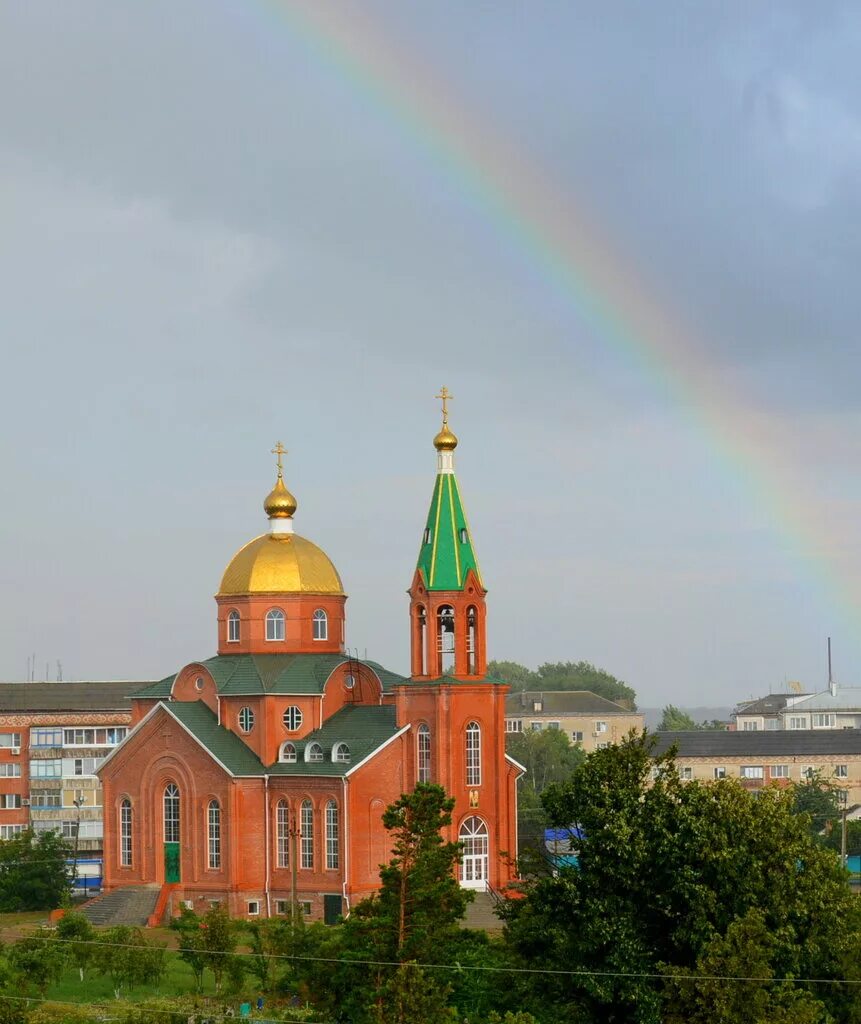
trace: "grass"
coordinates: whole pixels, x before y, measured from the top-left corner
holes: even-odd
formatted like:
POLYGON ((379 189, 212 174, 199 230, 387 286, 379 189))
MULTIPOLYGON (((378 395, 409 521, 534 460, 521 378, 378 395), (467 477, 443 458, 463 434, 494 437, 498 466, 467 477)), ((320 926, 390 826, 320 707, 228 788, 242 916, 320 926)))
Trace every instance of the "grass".
MULTIPOLYGON (((121 998, 137 1002, 156 997, 170 997, 194 995, 196 991, 195 979, 188 965, 181 961, 176 953, 168 952, 166 973, 159 985, 140 985, 131 990, 122 990, 121 998)), ((47 999, 89 1002, 110 1001, 114 999, 114 990, 109 977, 88 970, 82 983, 76 970, 70 970, 55 984, 49 987, 46 993, 47 999)), ((203 997, 215 996, 213 978, 207 970, 204 975, 203 997)), ((248 991, 253 991, 253 981, 248 991)))

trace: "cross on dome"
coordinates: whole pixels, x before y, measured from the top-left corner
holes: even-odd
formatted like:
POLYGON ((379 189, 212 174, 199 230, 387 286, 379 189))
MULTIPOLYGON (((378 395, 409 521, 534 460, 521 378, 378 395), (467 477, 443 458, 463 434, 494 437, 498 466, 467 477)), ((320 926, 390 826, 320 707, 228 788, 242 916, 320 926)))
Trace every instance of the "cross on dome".
POLYGON ((279 480, 283 478, 283 471, 282 456, 287 454, 287 450, 283 445, 283 444, 280 440, 276 442, 275 446, 271 451, 272 454, 276 454, 276 460, 279 480))
POLYGON ((448 401, 452 400, 454 396, 449 392, 446 386, 443 386, 439 394, 434 397, 442 400, 442 430, 434 437, 434 445, 438 452, 452 452, 457 446, 458 440, 455 434, 449 429, 448 422, 448 401))

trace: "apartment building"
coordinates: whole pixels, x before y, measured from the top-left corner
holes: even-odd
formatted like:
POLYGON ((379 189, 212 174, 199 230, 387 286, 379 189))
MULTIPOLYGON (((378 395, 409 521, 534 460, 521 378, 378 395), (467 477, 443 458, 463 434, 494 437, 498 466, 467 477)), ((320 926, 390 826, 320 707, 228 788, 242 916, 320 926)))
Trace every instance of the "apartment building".
POLYGON ((633 729, 642 732, 644 728, 644 716, 621 705, 588 691, 523 691, 506 696, 505 723, 506 733, 519 733, 532 730, 555 729, 564 731, 572 742, 579 743, 587 753, 619 741, 633 729))
POLYGON ((127 694, 147 684, 139 682, 29 682, 0 684, 0 839, 9 838, 30 826, 37 832, 55 829, 76 845, 80 858, 97 865, 101 856, 103 837, 102 789, 94 770, 124 738, 130 726, 131 704, 127 694))
POLYGON ((702 731, 658 733, 656 754, 665 753, 672 745, 677 748, 676 762, 683 779, 709 781, 736 777, 748 789, 760 789, 770 784, 784 785, 805 780, 816 774, 834 784, 840 791, 841 800, 850 806, 861 804, 861 730, 818 730, 808 729, 780 731, 702 731))
POLYGON ((738 704, 733 716, 738 731, 793 731, 813 729, 836 730, 861 728, 861 687, 844 686, 833 683, 818 693, 778 694, 738 704))

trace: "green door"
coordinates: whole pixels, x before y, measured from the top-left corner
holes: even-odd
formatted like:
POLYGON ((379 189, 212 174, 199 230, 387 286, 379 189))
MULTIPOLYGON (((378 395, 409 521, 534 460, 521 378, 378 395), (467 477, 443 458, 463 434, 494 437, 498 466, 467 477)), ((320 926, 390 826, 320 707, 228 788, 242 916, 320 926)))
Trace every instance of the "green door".
POLYGON ((165 877, 165 883, 180 883, 180 844, 177 842, 165 842, 164 847, 165 877))
POLYGON ((342 898, 340 894, 324 894, 324 923, 327 925, 333 925, 338 923, 342 915, 342 898))

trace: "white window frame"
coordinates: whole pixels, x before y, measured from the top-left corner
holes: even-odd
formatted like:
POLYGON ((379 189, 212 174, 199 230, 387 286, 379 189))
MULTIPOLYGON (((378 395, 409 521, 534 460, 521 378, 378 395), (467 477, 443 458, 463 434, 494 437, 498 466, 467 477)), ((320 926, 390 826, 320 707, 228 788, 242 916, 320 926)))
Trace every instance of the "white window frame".
POLYGON ((758 720, 752 719, 748 719, 742 721, 742 731, 759 731, 759 724, 758 720))
POLYGON ((338 806, 335 800, 331 799, 327 802, 325 812, 326 834, 326 870, 339 870, 339 835, 340 831, 339 824, 338 806))
POLYGON ((304 870, 313 870, 314 866, 314 819, 313 806, 310 800, 306 799, 301 803, 300 813, 300 842, 301 846, 300 863, 300 868, 304 870))
POLYGON ((247 912, 248 916, 259 916, 260 912, 260 900, 247 900, 247 912))
POLYGON ((284 799, 280 799, 276 807, 276 864, 278 868, 288 868, 290 864, 290 814, 289 803, 284 799))
POLYGON ((716 780, 724 779, 728 777, 727 766, 713 766, 713 779, 716 780))
POLYGON ((0 777, 5 778, 17 778, 21 777, 21 764, 18 762, 5 762, 0 764, 0 777))
POLYGON ((227 619, 227 643, 239 643, 241 636, 241 619, 238 612, 234 609, 229 612, 227 619))
POLYGON ((595 732, 599 734, 607 733, 608 729, 607 721, 599 720, 601 721, 595 721, 595 732))
POLYGON ((288 732, 296 732, 301 728, 304 718, 301 708, 295 705, 292 705, 286 708, 282 716, 282 721, 288 732))
POLYGON ((133 847, 133 810, 131 800, 127 798, 123 798, 120 803, 119 813, 120 823, 120 867, 132 867, 133 847))
POLYGON ((221 807, 219 801, 212 799, 207 806, 208 866, 210 870, 221 870, 221 807))
POLYGON ((788 716, 788 729, 794 731, 806 730, 808 727, 808 719, 806 715, 801 715, 797 716, 788 716))
POLYGON ((425 723, 420 723, 417 732, 417 782, 426 783, 431 781, 431 767, 432 763, 431 744, 431 735, 429 726, 425 723))
POLYGON ((848 778, 848 764, 837 764, 834 768, 834 777, 843 779, 848 778))
POLYGON ((283 642, 285 638, 285 615, 283 610, 279 608, 272 608, 267 611, 265 619, 265 638, 267 642, 283 642))
POLYGON ((253 730, 255 724, 256 718, 254 711, 250 706, 243 706, 238 713, 237 718, 237 722, 242 733, 247 734, 253 730))
POLYGON ((465 729, 466 777, 466 786, 471 787, 480 787, 482 782, 481 759, 481 726, 475 721, 470 721, 465 729))
POLYGON ((318 763, 324 761, 324 755, 322 745, 315 741, 306 744, 305 751, 305 763, 318 763))
POLYGON ((680 778, 685 781, 689 781, 693 780, 693 766, 681 766, 679 769, 680 778))
POLYGON ((522 733, 522 728, 523 724, 522 719, 505 719, 505 729, 506 733, 522 733))
POLYGON ((295 744, 291 741, 286 741, 281 744, 279 755, 279 763, 297 763, 297 754, 295 744))
POLYGON ((178 787, 174 782, 168 782, 165 786, 163 793, 163 839, 164 843, 181 841, 180 821, 181 823, 180 795, 178 787))
POLYGON ((324 609, 316 609, 313 614, 313 641, 328 641, 328 615, 324 609))
POLYGON ((740 778, 750 780, 764 780, 764 766, 760 765, 742 765, 740 767, 739 774, 740 778))
POLYGON ((771 779, 782 778, 788 779, 790 776, 790 768, 789 764, 778 764, 769 766, 769 775, 771 779))
POLYGON ((811 713, 811 729, 832 729, 836 727, 836 713, 811 713))
POLYGON ((338 742, 333 746, 332 753, 332 763, 350 763, 351 757, 350 749, 348 744, 344 742, 338 742))

